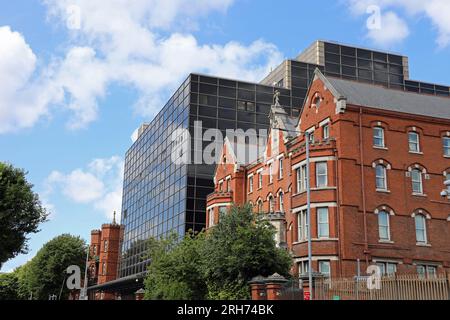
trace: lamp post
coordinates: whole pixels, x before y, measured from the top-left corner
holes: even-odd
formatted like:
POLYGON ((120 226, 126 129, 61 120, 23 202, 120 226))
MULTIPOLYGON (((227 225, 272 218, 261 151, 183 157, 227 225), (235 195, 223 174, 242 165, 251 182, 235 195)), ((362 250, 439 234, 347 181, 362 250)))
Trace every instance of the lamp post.
POLYGON ((308 245, 308 277, 310 292, 310 300, 313 300, 313 294, 312 271, 312 247, 311 224, 311 199, 310 176, 310 136, 309 132, 295 131, 290 131, 285 129, 277 128, 272 128, 274 129, 287 132, 296 132, 300 134, 305 134, 306 162, 306 180, 307 202, 307 233, 308 237, 307 241, 308 245))
POLYGON ((308 132, 305 132, 306 148, 306 178, 307 200, 307 221, 308 227, 307 225, 308 241, 308 270, 309 282, 310 296, 310 300, 313 300, 313 294, 312 271, 312 249, 311 226, 311 201, 310 178, 310 136, 308 132))
POLYGON ((87 250, 86 261, 85 270, 84 285, 81 291, 80 295, 79 300, 88 300, 87 290, 88 274, 87 276, 88 270, 88 265, 89 257, 90 247, 88 244, 87 250))

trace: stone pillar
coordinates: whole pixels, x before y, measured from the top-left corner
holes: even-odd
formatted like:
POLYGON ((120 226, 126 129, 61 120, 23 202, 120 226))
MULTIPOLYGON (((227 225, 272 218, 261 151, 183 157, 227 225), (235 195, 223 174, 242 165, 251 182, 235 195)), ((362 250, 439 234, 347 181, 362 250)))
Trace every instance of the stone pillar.
POLYGON ((139 290, 135 292, 135 300, 142 301, 140 300, 144 300, 144 298, 145 290, 143 289, 139 289, 139 290))
POLYGON ((275 274, 271 276, 266 279, 266 284, 267 300, 281 300, 281 297, 283 284, 287 282, 287 279, 280 275, 276 273, 275 274))
POLYGON ((254 278, 253 278, 249 283, 251 287, 251 292, 252 300, 258 301, 259 300, 266 300, 267 298, 265 280, 262 276, 258 276, 254 278))

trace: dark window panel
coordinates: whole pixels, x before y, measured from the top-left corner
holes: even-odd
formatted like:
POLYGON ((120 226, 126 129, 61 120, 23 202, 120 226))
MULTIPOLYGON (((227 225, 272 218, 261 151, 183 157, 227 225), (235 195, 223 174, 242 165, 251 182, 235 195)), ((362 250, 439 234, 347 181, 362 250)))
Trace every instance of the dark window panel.
POLYGON ((364 49, 357 49, 357 54, 358 58, 362 58, 370 60, 372 59, 372 52, 364 49))
POLYGON ((257 93, 261 93, 272 94, 273 96, 274 91, 275 90, 271 87, 261 85, 257 85, 256 87, 256 91, 257 93))
POLYGON ((387 83, 389 78, 387 73, 381 72, 374 72, 374 80, 378 82, 382 82, 387 83))
POLYGON ((251 84, 247 83, 238 82, 238 88, 241 89, 249 90, 251 91, 255 91, 255 84, 251 84))
POLYGON ((237 120, 240 121, 251 122, 255 122, 255 114, 250 112, 242 112, 238 111, 237 116, 237 120))
POLYGON ((342 63, 343 65, 355 67, 356 65, 356 58, 352 57, 347 57, 343 56, 342 59, 342 63))
MULTIPOLYGON (((292 77, 292 87, 298 87, 307 88, 309 84, 309 81, 305 78, 292 77)), ((293 95, 294 96, 295 96, 294 92, 293 95)))
POLYGON ((206 84, 201 83, 199 87, 199 92, 202 93, 206 94, 217 95, 217 86, 206 84))
POLYGON ((394 74, 403 75, 403 68, 400 66, 393 65, 389 65, 389 72, 394 74))
POLYGON ((325 65, 326 67, 328 63, 335 63, 340 64, 340 56, 335 54, 325 52, 325 65))
POLYGON ((198 83, 199 79, 198 75, 195 75, 191 74, 191 81, 197 81, 198 83))
POLYGON ((358 69, 358 77, 361 78, 368 79, 372 79, 372 72, 368 70, 362 69, 358 69))
POLYGON ((213 108, 204 106, 199 106, 199 108, 198 112, 199 116, 216 117, 217 115, 217 108, 213 108))
POLYGON ((304 68, 297 68, 293 67, 292 70, 292 76, 306 78, 308 78, 308 69, 304 68))
POLYGON ((257 91, 256 96, 256 101, 259 102, 268 103, 272 103, 273 101, 273 94, 259 93, 257 91))
POLYGON ((373 60, 377 62, 387 62, 388 56, 387 58, 387 54, 378 52, 373 52, 373 60))
POLYGON ((223 79, 219 79, 219 85, 224 86, 236 88, 236 81, 229 80, 223 79))
POLYGON ((238 90, 238 99, 240 99, 250 101, 254 101, 255 99, 255 92, 253 91, 242 90, 238 90))
POLYGON ((215 96, 206 95, 200 94, 199 97, 198 103, 201 105, 213 106, 217 106, 217 97, 215 96))
POLYGON ((196 82, 192 82, 190 86, 191 90, 191 92, 196 93, 198 92, 199 88, 199 84, 196 82))
POLYGON ((341 54, 344 55, 354 57, 356 56, 356 49, 351 47, 341 46, 341 54))
POLYGON ((341 74, 339 73, 341 73, 340 66, 341 65, 337 64, 328 63, 325 68, 327 73, 341 74))
POLYGON ((219 87, 219 96, 227 97, 236 99, 236 89, 232 88, 223 87, 219 87))
POLYGON ((264 114, 256 114, 256 123, 263 124, 269 124, 270 121, 268 115, 264 114))
POLYGON ((394 75, 390 74, 389 77, 389 79, 390 83, 401 84, 403 84, 404 78, 403 80, 403 76, 398 75, 394 75))
MULTIPOLYGON (((236 112, 235 110, 225 109, 219 108, 218 115, 219 119, 225 119, 232 120, 236 120, 236 112)), ((222 120, 219 120, 219 124, 220 122, 222 120)))
POLYGON ((336 53, 336 54, 340 54, 340 46, 335 44, 327 43, 325 43, 325 52, 336 53))
POLYGON ((399 65, 403 65, 403 60, 402 56, 394 55, 388 55, 389 64, 390 63, 391 63, 399 65))
POLYGON ((232 99, 223 98, 219 98, 219 104, 218 102, 219 107, 230 109, 236 110, 236 100, 232 99))
POLYGON ((388 72, 387 64, 378 62, 374 62, 374 70, 385 72, 388 72))
POLYGON ((217 78, 208 77, 204 76, 200 76, 200 80, 199 80, 200 82, 212 84, 217 85, 217 78))
POLYGON ((349 76, 356 77, 356 68, 352 67, 344 66, 342 66, 342 74, 345 75, 349 76))
POLYGON ((236 123, 235 121, 223 120, 221 119, 218 124, 220 126, 218 127, 220 130, 233 129, 233 131, 236 127, 236 123))
POLYGON ((203 128, 217 128, 217 119, 213 118, 200 117, 199 115, 198 120, 203 122, 202 123, 203 128))
POLYGON ((268 115, 270 111, 271 106, 272 105, 268 104, 257 103, 256 106, 256 112, 261 113, 267 114, 268 115))

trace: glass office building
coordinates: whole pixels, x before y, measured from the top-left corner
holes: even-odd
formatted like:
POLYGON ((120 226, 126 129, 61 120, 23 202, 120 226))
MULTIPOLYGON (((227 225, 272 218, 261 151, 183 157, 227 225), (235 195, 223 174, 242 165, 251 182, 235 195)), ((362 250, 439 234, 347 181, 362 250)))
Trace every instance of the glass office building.
MULTIPOLYGON (((151 237, 159 238, 173 232, 181 236, 189 230, 200 231, 206 226, 206 196, 214 191, 213 178, 215 165, 176 163, 173 157, 181 157, 181 146, 189 136, 190 152, 194 153, 194 121, 202 121, 203 131, 213 128, 221 131, 224 137, 227 129, 263 129, 268 130, 269 120, 268 116, 273 99, 274 91, 280 90, 280 103, 285 106, 287 112, 292 113, 292 99, 290 90, 251 83, 192 74, 185 81, 150 124, 142 128, 138 138, 126 154, 124 178, 122 213, 122 223, 125 227, 119 270, 119 278, 144 273, 149 262, 145 257, 147 239, 151 237)), ((200 141, 201 148, 210 143, 200 141)))

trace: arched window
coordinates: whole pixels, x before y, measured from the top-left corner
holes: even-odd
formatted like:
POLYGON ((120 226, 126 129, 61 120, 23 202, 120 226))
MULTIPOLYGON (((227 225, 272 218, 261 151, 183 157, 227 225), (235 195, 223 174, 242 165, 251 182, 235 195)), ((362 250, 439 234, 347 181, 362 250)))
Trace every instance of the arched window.
POLYGON ((421 170, 420 170, 416 168, 411 171, 412 189, 414 194, 423 194, 423 185, 422 174, 421 170))
POLYGON ((258 213, 262 213, 263 211, 263 202, 262 200, 258 200, 257 206, 258 212, 258 213))
POLYGON ((387 190, 387 179, 386 168, 384 165, 380 164, 379 164, 375 166, 376 176, 376 189, 379 190, 387 190))
POLYGON ((278 196, 279 200, 279 210, 280 212, 284 212, 284 195, 282 191, 280 191, 278 196))
POLYGON ((106 240, 104 240, 104 252, 107 252, 108 250, 108 241, 106 240))
POLYGON ((269 212, 272 213, 275 211, 274 200, 273 196, 271 194, 268 199, 269 203, 269 212))
POLYGON ((106 264, 107 263, 103 262, 102 267, 102 274, 105 275, 106 275, 106 264))
POLYGON ((379 239, 382 241, 389 241, 390 239, 390 217, 389 213, 383 210, 378 213, 378 221, 379 235, 379 239))
POLYGON ((417 243, 424 244, 428 243, 427 242, 427 238, 426 221, 426 217, 422 214, 416 214, 414 218, 415 220, 416 239, 417 243))

